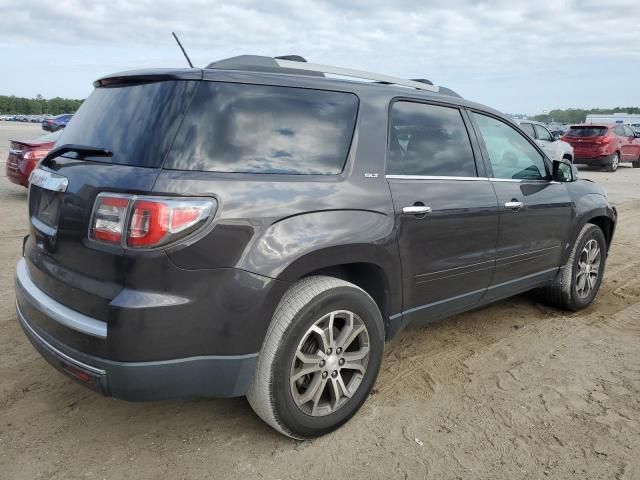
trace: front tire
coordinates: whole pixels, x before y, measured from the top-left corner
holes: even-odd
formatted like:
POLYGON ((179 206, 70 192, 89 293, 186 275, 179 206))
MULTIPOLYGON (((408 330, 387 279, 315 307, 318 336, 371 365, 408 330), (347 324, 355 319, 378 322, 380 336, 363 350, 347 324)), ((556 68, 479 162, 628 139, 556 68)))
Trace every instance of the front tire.
POLYGON ((557 279, 550 285, 542 289, 543 300, 557 307, 573 311, 577 311, 588 307, 594 300, 601 284, 606 262, 606 242, 602 230, 594 224, 586 224, 582 229, 575 242, 572 252, 557 279))
POLYGON ((280 302, 270 324, 259 356, 252 383, 249 388, 247 398, 255 412, 268 424, 283 434, 296 439, 312 438, 331 432, 345 423, 357 412, 368 396, 378 375, 384 348, 384 328, 381 314, 375 302, 365 291, 350 283, 333 277, 316 276, 305 278, 295 283, 286 293, 280 302))

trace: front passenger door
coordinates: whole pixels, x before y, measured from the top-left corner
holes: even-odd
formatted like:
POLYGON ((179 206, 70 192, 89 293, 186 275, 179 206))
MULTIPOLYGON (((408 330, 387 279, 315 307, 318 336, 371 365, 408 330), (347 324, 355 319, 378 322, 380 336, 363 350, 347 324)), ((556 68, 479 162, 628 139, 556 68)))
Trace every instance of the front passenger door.
POLYGON ((561 264, 564 252, 568 247, 567 243, 572 213, 572 201, 564 184, 552 181, 548 165, 543 156, 526 137, 502 119, 474 112, 472 116, 484 146, 483 151, 488 161, 487 168, 491 170, 490 179, 497 195, 500 211, 500 223, 496 254, 496 272, 486 298, 490 300, 518 293, 529 289, 554 276, 561 264))

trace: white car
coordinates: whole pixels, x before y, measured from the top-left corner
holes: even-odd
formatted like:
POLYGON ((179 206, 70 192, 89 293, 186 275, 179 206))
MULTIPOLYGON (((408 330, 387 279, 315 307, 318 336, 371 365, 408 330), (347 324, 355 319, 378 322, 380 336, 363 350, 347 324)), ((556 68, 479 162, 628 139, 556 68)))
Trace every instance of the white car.
POLYGON ((574 156, 573 147, 568 143, 561 140, 557 136, 553 135, 543 123, 527 120, 522 120, 518 122, 523 130, 532 138, 533 138, 551 160, 555 160, 566 159, 573 162, 574 156))

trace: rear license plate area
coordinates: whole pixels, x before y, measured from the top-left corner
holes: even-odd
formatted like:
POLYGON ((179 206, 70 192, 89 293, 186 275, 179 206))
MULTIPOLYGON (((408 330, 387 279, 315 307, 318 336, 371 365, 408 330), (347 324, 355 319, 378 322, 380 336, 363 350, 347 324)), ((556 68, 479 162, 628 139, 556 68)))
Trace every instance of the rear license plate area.
POLYGON ((50 238, 48 240, 54 240, 56 235, 59 221, 62 199, 67 187, 68 182, 65 177, 40 169, 35 169, 30 179, 29 202, 29 215, 33 226, 38 232, 50 238))
POLYGON ((34 226, 39 227, 46 227, 43 233, 50 234, 56 232, 59 219, 60 207, 62 193, 48 190, 38 187, 32 187, 30 194, 30 202, 32 210, 32 220, 34 220, 34 226))

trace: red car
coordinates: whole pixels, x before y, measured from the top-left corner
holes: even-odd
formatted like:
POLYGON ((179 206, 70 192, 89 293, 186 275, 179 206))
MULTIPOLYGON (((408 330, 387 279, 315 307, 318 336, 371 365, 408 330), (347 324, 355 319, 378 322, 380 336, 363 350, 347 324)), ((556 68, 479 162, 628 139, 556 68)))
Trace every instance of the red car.
POLYGON ((574 163, 606 167, 608 171, 613 172, 617 170, 620 162, 631 162, 634 168, 640 168, 640 134, 635 133, 628 125, 600 125, 582 124, 571 126, 561 139, 572 145, 574 152, 574 163))
POLYGON ((9 155, 6 164, 6 174, 9 180, 14 183, 28 188, 29 182, 29 176, 39 160, 41 160, 53 147, 61 132, 50 133, 34 140, 26 141, 10 141, 10 146, 9 155))

